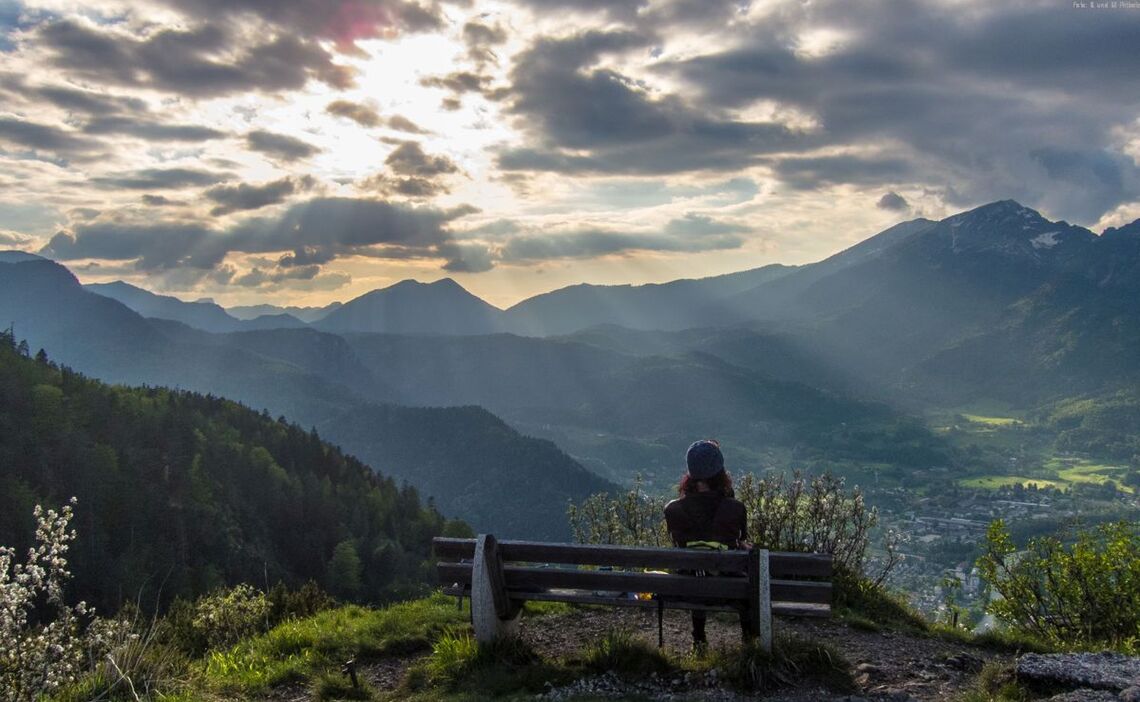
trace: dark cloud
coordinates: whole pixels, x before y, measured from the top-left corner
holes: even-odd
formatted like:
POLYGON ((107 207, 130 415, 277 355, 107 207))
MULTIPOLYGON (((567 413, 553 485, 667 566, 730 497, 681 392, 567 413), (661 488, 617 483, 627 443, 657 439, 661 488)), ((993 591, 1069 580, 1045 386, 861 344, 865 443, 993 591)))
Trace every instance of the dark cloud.
POLYGON ((375 127, 381 124, 381 116, 375 109, 370 106, 345 100, 336 100, 327 105, 326 112, 338 116, 348 118, 365 127, 375 127))
POLYGON ((452 112, 457 111, 462 108, 462 101, 456 97, 447 97, 441 100, 440 107, 446 111, 452 112))
POLYGON ((244 287, 260 287, 270 284, 278 284, 290 280, 313 280, 320 272, 322 268, 318 265, 305 265, 303 266, 279 268, 270 270, 256 267, 247 273, 236 277, 232 280, 233 284, 244 287))
POLYGON ((1069 185, 1052 195, 1050 203, 1053 208, 1078 221, 1092 222, 1119 204, 1140 198, 1140 169, 1131 157, 1106 150, 1066 149, 1048 147, 1032 150, 1030 157, 1040 165, 1051 182, 1069 185))
POLYGON ((43 250, 43 254, 62 260, 90 258, 135 262, 136 268, 145 272, 195 268, 200 276, 226 277, 224 259, 228 253, 268 254, 287 252, 279 261, 278 269, 294 269, 317 265, 342 256, 359 255, 386 258, 445 258, 440 248, 451 243, 450 222, 471 212, 470 208, 443 210, 370 200, 338 198, 318 198, 292 205, 278 217, 248 220, 223 230, 197 225, 162 223, 144 225, 103 222, 76 226, 71 232, 57 234, 43 250))
POLYGON ((495 262, 491 251, 485 246, 477 244, 458 244, 450 243, 439 246, 439 253, 447 259, 442 268, 447 271, 452 272, 474 273, 485 272, 494 268, 495 262))
POLYGON ((900 212, 909 210, 910 206, 906 199, 902 196, 895 192, 891 191, 883 195, 876 204, 877 208, 893 211, 900 212))
POLYGON ((407 118, 400 115, 393 115, 387 121, 387 127, 395 130, 413 134, 425 134, 426 131, 407 118))
POLYGON ((492 48, 506 41, 508 35, 505 29, 498 25, 489 25, 478 22, 472 21, 465 24, 463 28, 463 38, 468 50, 468 57, 479 66, 498 63, 498 57, 492 48))
POLYGON ((69 20, 61 20, 44 25, 38 32, 39 41, 52 52, 52 64, 75 75, 106 83, 145 87, 197 97, 213 97, 237 92, 260 91, 271 92, 300 89, 310 80, 317 80, 338 88, 351 87, 352 71, 333 62, 330 54, 317 43, 293 34, 278 34, 261 43, 248 44, 245 40, 233 36, 219 23, 205 23, 190 29, 164 29, 142 38, 122 35, 69 20))
POLYGON ((195 254, 211 236, 210 230, 200 225, 172 224, 156 224, 143 227, 118 225, 114 223, 96 223, 76 226, 72 233, 61 233, 54 235, 40 253, 51 258, 65 261, 88 258, 121 261, 135 261, 138 269, 146 271, 176 268, 182 266, 194 268, 212 268, 221 259, 205 259, 195 254))
POLYGON ((39 86, 28 89, 28 94, 37 96, 62 109, 97 116, 103 116, 126 112, 146 112, 147 106, 143 100, 59 86, 39 86))
POLYGON ((186 168, 171 168, 167 169, 147 169, 89 179, 92 184, 102 188, 115 188, 139 190, 170 189, 180 189, 213 185, 225 181, 233 176, 228 173, 186 168))
POLYGON ((109 134, 131 136, 145 140, 158 141, 201 142, 226 137, 225 132, 207 127, 185 124, 167 124, 149 120, 122 116, 107 116, 94 118, 84 126, 83 131, 88 134, 99 135, 109 134))
POLYGON ((359 185, 363 190, 386 195, 400 195, 412 198, 423 199, 430 198, 450 192, 446 184, 434 179, 414 176, 410 177, 395 177, 382 173, 371 176, 359 185))
POLYGON ((843 156, 781 158, 775 163, 774 171, 785 184, 797 189, 809 190, 825 184, 852 183, 862 185, 875 185, 899 181, 910 177, 913 172, 912 162, 896 158, 873 158, 843 155, 843 156))
POLYGON ((254 151, 260 152, 283 161, 293 161, 309 157, 321 152, 320 149, 304 141, 291 136, 260 130, 248 133, 246 139, 248 148, 254 151))
POLYGON ((556 40, 541 39, 519 57, 512 72, 510 111, 520 117, 519 126, 529 132, 538 145, 504 150, 498 156, 502 169, 590 173, 664 173, 741 168, 758 162, 759 154, 802 147, 806 138, 780 124, 746 122, 717 116, 716 112, 696 106, 675 95, 656 95, 639 83, 608 68, 591 68, 602 55, 647 48, 655 38, 629 31, 591 31, 556 40))
POLYGON ((10 117, 0 117, 0 141, 24 149, 40 152, 48 152, 66 158, 73 158, 89 156, 99 148, 99 143, 80 134, 54 126, 36 123, 10 117))
POLYGON ((702 237, 749 233, 751 228, 740 224, 722 221, 703 214, 695 213, 686 213, 682 218, 674 219, 668 222, 664 230, 667 235, 678 237, 697 238, 702 237))
POLYGON ((260 185, 242 183, 235 185, 222 185, 211 188, 203 194, 210 200, 219 204, 210 211, 211 216, 219 216, 238 211, 253 210, 283 202, 292 194, 311 188, 314 180, 308 176, 300 178, 287 177, 260 185))
POLYGON ((573 11, 593 13, 603 13, 611 17, 628 20, 636 18, 639 9, 648 6, 648 0, 515 0, 520 4, 546 14, 551 14, 558 11, 573 11))
POLYGON ((457 165, 446 156, 438 155, 432 155, 425 153, 419 143, 410 141, 401 143, 384 161, 394 173, 404 176, 426 178, 455 173, 459 170, 457 165))
POLYGON ((283 268, 287 268, 301 266, 322 265, 334 259, 335 255, 328 250, 324 250, 309 246, 303 246, 290 253, 282 255, 279 259, 277 265, 283 268))
POLYGON ((459 96, 466 92, 476 92, 490 100, 500 100, 507 96, 510 91, 491 88, 491 76, 469 71, 458 71, 445 75, 434 75, 425 77, 419 81, 426 88, 441 88, 445 90, 449 90, 459 96))
POLYGON ((149 206, 160 207, 180 205, 185 204, 179 201, 176 201, 161 195, 147 194, 142 194, 141 199, 144 204, 149 206))
POLYGON ((285 30, 335 42, 341 50, 351 50, 357 40, 387 36, 403 32, 414 32, 437 29, 444 25, 440 7, 434 2, 421 3, 408 0, 163 0, 169 5, 185 12, 193 18, 216 18, 226 16, 254 15, 285 30))
POLYGON ((844 182, 869 187, 903 179, 945 193, 948 204, 970 204, 1010 196, 1059 216, 1091 223, 1115 206, 1140 198, 1140 178, 1134 161, 1122 155, 1113 131, 1134 121, 1140 106, 1140 93, 1132 89, 1136 46, 1140 46, 1140 23, 1120 21, 1119 13, 1064 11, 1049 3, 986 4, 966 11, 962 6, 908 1, 855 3, 822 0, 773 14, 723 51, 657 64, 657 70, 686 82, 694 97, 711 110, 745 108, 760 99, 786 105, 812 117, 818 126, 805 148, 844 146, 879 147, 880 154, 868 153, 862 163, 834 162, 835 170, 783 166, 793 188, 844 182), (805 28, 842 27, 843 39, 827 54, 809 57, 795 52, 795 39, 805 28), (1044 147, 1065 153, 1064 165, 1039 151, 1044 147), (1073 162, 1088 181, 1070 177, 1073 162))

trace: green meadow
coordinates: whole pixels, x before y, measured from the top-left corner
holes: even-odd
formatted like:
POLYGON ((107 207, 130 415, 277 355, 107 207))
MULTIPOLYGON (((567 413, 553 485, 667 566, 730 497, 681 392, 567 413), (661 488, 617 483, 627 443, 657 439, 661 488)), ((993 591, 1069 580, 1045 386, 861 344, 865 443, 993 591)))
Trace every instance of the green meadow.
POLYGON ((1126 466, 1109 465, 1088 459, 1053 456, 1044 461, 1043 471, 1048 477, 1027 477, 1015 475, 984 475, 961 479, 957 482, 964 487, 982 489, 995 489, 1020 484, 1027 487, 1034 485, 1039 488, 1048 487, 1063 489, 1076 484, 1103 484, 1113 480, 1121 491, 1132 493, 1134 488, 1121 484, 1121 480, 1128 471, 1126 466))

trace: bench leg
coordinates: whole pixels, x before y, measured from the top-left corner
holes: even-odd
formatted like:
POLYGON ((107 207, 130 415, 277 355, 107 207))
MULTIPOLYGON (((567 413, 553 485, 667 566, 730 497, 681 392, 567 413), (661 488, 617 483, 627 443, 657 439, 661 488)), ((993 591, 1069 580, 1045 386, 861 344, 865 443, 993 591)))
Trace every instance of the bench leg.
POLYGON ((761 648, 768 653, 772 653, 773 637, 769 559, 769 551, 765 549, 754 549, 750 552, 749 563, 749 582, 751 590, 749 613, 751 620, 753 634, 757 636, 761 648))
POLYGON ((471 610, 476 639, 481 643, 489 643, 499 637, 517 635, 521 608, 513 607, 508 598, 503 575, 502 563, 494 536, 487 534, 482 534, 477 537, 472 570, 471 610))

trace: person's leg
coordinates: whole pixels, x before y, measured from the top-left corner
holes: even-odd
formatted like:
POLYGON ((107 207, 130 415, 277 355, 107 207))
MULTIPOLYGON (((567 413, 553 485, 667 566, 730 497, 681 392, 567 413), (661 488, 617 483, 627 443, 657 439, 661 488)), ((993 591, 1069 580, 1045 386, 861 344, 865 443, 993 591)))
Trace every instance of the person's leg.
POLYGON ((743 641, 746 643, 756 636, 756 632, 754 632, 750 616, 747 610, 742 608, 739 612, 740 618, 740 624, 743 641))
POLYGON ((693 645, 695 649, 707 646, 706 627, 707 612, 703 610, 697 610, 695 609, 691 611, 692 621, 693 645))

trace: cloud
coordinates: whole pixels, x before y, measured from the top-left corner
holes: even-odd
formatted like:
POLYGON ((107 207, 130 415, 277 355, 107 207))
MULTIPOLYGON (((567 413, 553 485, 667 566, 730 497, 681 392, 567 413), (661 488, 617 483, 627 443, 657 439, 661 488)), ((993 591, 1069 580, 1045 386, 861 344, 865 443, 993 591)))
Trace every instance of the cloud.
POLYGON ((176 201, 161 195, 147 194, 143 194, 141 197, 142 202, 147 206, 158 207, 175 206, 185 204, 179 201, 176 201))
POLYGON ((394 177, 381 173, 372 176, 363 181, 360 186, 363 190, 388 195, 402 195, 407 197, 424 199, 446 194, 450 191, 446 184, 433 179, 414 176, 410 177, 394 177))
POLYGON ((407 118, 400 115, 393 115, 387 121, 387 126, 395 130, 415 134, 425 134, 426 131, 407 118))
POLYGON ((21 248, 29 246, 32 242, 32 238, 18 232, 4 230, 0 230, 0 246, 15 248, 21 248))
POLYGON ((542 14, 551 14, 557 11, 573 11, 589 13, 601 13, 616 19, 632 20, 636 17, 639 9, 648 6, 648 0, 516 0, 522 5, 527 6, 542 14))
POLYGON ((82 113, 95 116, 104 116, 126 112, 136 113, 148 110, 146 102, 138 98, 118 96, 92 91, 52 85, 44 86, 26 86, 21 80, 18 84, 6 86, 13 88, 27 96, 38 98, 46 101, 55 106, 73 113, 82 113))
POLYGON ((667 223, 664 230, 666 234, 677 237, 695 238, 747 233, 752 231, 750 227, 740 224, 718 220, 704 214, 694 213, 687 213, 681 218, 673 219, 667 223))
POLYGON ((651 36, 629 31, 589 31, 558 39, 541 39, 515 60, 508 109, 519 118, 518 125, 529 133, 533 145, 502 149, 497 160, 502 169, 607 174, 656 174, 744 168, 759 162, 758 155, 801 147, 808 139, 780 123, 745 121, 722 116, 674 95, 657 95, 638 82, 610 68, 593 67, 602 56, 647 48, 656 40, 651 36))
POLYGON ((248 211, 283 202, 294 193, 311 188, 315 182, 308 176, 299 178, 287 177, 260 185, 241 183, 237 185, 220 185, 207 190, 204 194, 210 200, 219 204, 210 211, 211 216, 220 216, 238 211, 248 211))
POLYGON ((254 151, 260 152, 272 157, 289 162, 310 157, 321 152, 319 148, 304 141, 291 136, 260 130, 255 130, 246 135, 247 147, 254 151))
POLYGON ((468 21, 463 28, 463 38, 468 50, 467 57, 480 66, 498 63, 498 56, 491 47, 504 43, 508 36, 507 31, 499 25, 490 25, 475 21, 468 21))
POLYGON ((165 124, 146 119, 142 119, 123 116, 107 116, 94 118, 82 128, 86 134, 101 135, 111 134, 130 136, 145 140, 160 141, 201 142, 226 137, 225 132, 215 129, 198 125, 180 124, 165 124))
POLYGON ((416 32, 442 28, 443 20, 438 4, 433 2, 424 5, 414 1, 396 0, 231 0, 164 0, 165 3, 182 11, 195 18, 206 18, 256 16, 285 30, 305 36, 334 41, 342 51, 352 51, 357 40, 381 37, 388 37, 401 32, 416 32))
POLYGON ((494 268, 495 262, 492 252, 485 246, 478 244, 444 244, 439 249, 439 253, 448 259, 441 268, 450 272, 473 273, 485 272, 494 268))
POLYGON ((278 34, 263 42, 249 42, 246 38, 235 36, 220 24, 207 22, 188 29, 162 29, 140 38, 117 31, 104 30, 71 20, 60 20, 43 25, 37 32, 38 41, 50 51, 50 63, 75 75, 103 83, 143 87, 202 98, 253 91, 274 92, 299 89, 313 79, 341 89, 352 86, 352 74, 349 68, 333 63, 330 54, 316 42, 290 34, 278 34))
POLYGON ((1136 164, 1121 155, 1118 130, 1133 123, 1140 106, 1140 95, 1128 88, 1135 46, 1140 45, 1140 22, 1123 22, 1113 13, 1057 11, 1055 6, 1038 3, 1003 4, 861 3, 821 0, 807 5, 775 11, 735 34, 722 50, 658 62, 652 70, 682 83, 692 96, 711 111, 747 109, 759 101, 807 115, 815 125, 810 141, 788 151, 811 159, 821 149, 860 147, 862 162, 831 161, 828 168, 809 169, 807 162, 784 164, 781 174, 792 187, 804 190, 844 182, 868 188, 903 181, 946 193, 946 203, 967 205, 1010 196, 1059 216, 1090 223, 1120 204, 1140 198, 1136 164), (803 53, 798 38, 821 27, 842 28, 841 39, 819 54, 803 53), (1042 147, 1068 153, 1089 180, 1069 178, 1070 169, 1039 153, 1042 147))
POLYGON ((910 206, 906 199, 894 191, 883 194, 876 204, 877 208, 899 212, 908 211, 910 206))
POLYGON ((75 226, 71 232, 58 233, 43 250, 44 255, 62 260, 91 259, 134 261, 137 270, 151 272, 188 268, 198 270, 200 275, 224 276, 226 256, 231 253, 262 254, 283 253, 278 268, 299 268, 353 255, 398 259, 417 258, 444 258, 440 248, 452 243, 448 224, 472 211, 465 207, 444 210, 373 200, 341 198, 316 198, 293 205, 276 217, 250 219, 223 229, 175 223, 134 224, 103 222, 75 226))
POLYGON ((99 147, 99 143, 80 134, 54 126, 27 121, 11 117, 0 117, 0 141, 21 148, 39 152, 46 152, 67 158, 82 158, 91 156, 99 147))
POLYGON ((905 159, 841 155, 837 156, 783 158, 775 162, 774 171, 785 184, 795 189, 810 190, 826 184, 851 183, 868 186, 896 182, 911 177, 914 172, 913 164, 905 159))
POLYGON ((337 100, 327 104, 326 111, 330 114, 347 118, 365 127, 375 127, 381 125, 382 119, 378 112, 370 106, 345 100, 337 100))
POLYGON ((231 178, 233 174, 187 168, 175 168, 159 169, 155 168, 91 178, 90 182, 97 187, 139 190, 164 189, 180 189, 213 185, 231 178))
POLYGON ((726 233, 712 233, 694 237, 677 236, 676 230, 671 234, 636 233, 597 229, 586 229, 554 233, 533 233, 514 237, 505 242, 499 253, 499 260, 514 263, 533 263, 548 260, 590 258, 609 255, 648 251, 677 252, 691 252, 732 249, 739 248, 744 242, 740 237, 726 233))
POLYGON ((490 100, 500 100, 507 96, 508 91, 504 89, 491 89, 491 76, 469 71, 457 71, 443 75, 430 75, 420 80, 420 84, 427 88, 440 88, 454 93, 454 99, 466 92, 477 92, 482 96, 490 100))
POLYGON ((427 178, 454 173, 459 170, 457 165, 446 156, 438 155, 430 155, 425 153, 418 142, 405 141, 389 154, 385 161, 394 173, 405 176, 427 178))

